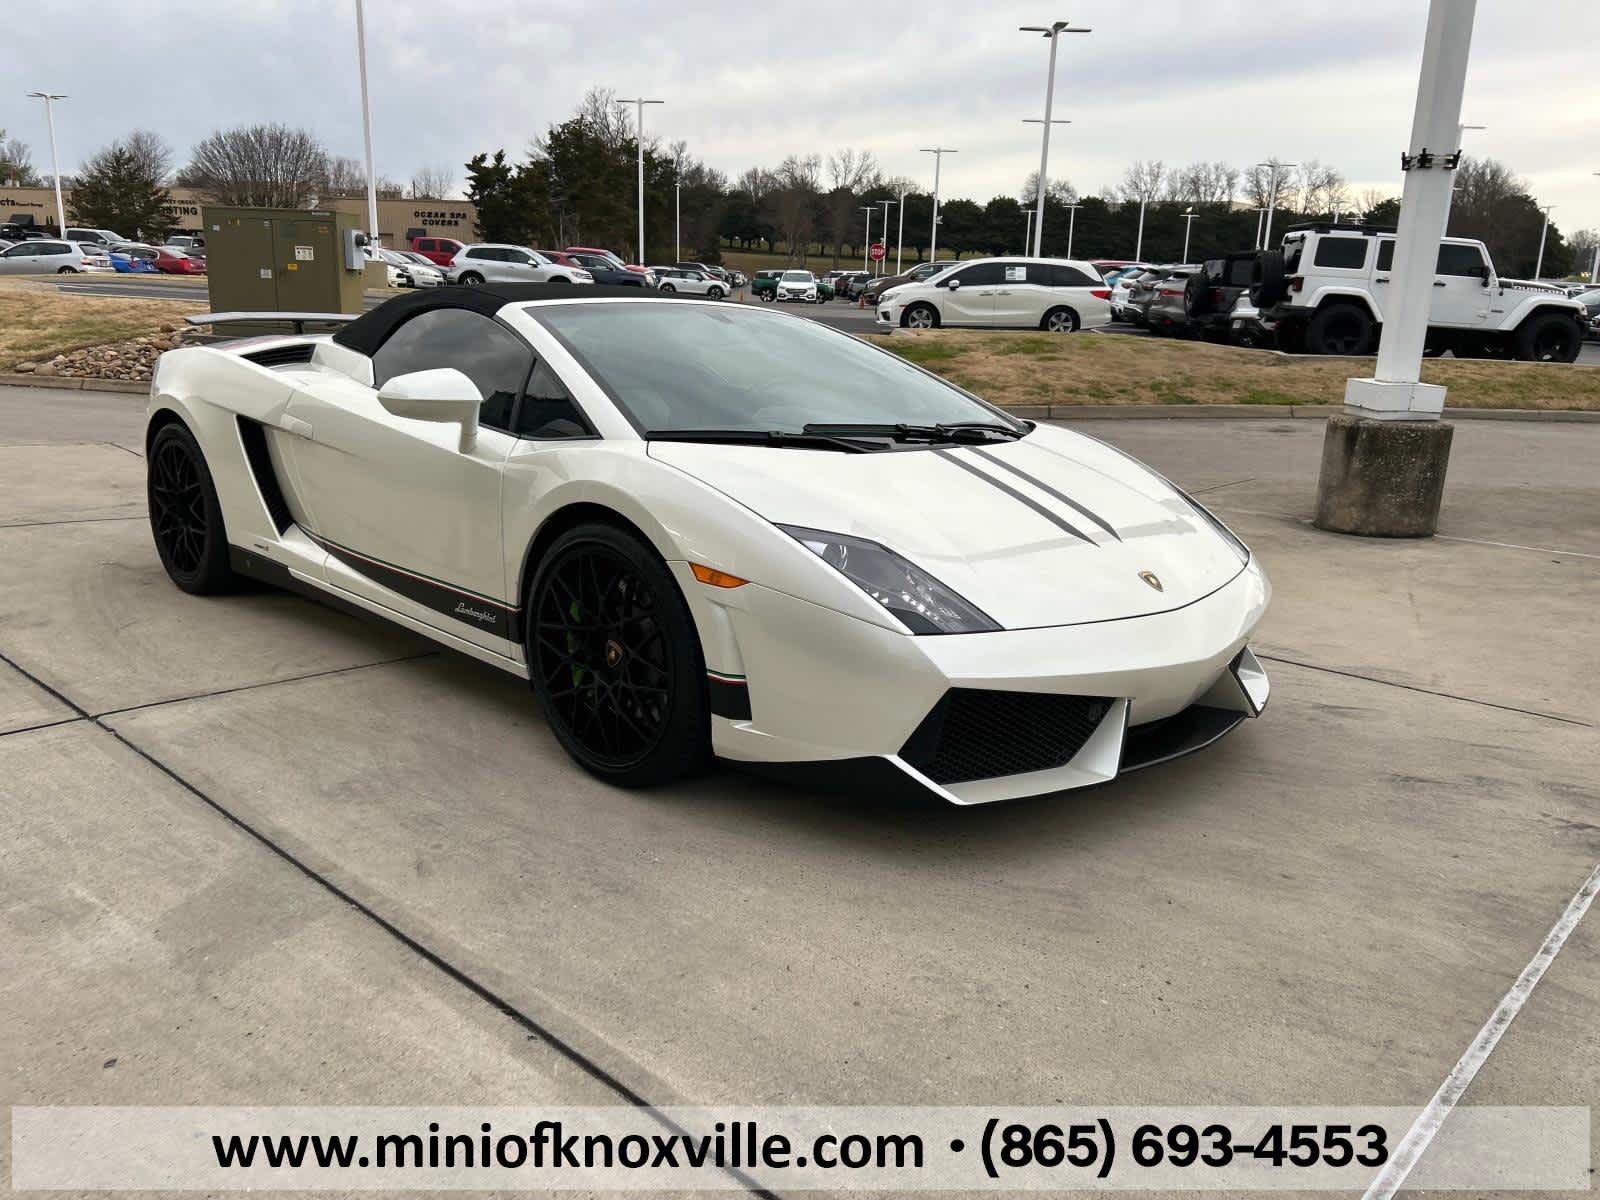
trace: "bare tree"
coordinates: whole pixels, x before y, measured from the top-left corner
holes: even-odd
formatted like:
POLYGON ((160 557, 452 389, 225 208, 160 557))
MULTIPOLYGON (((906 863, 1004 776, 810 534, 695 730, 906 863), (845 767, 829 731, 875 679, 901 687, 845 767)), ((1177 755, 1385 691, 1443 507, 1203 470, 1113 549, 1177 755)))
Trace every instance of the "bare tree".
POLYGON ((740 175, 734 186, 736 190, 744 192, 750 196, 753 201, 760 202, 779 185, 774 173, 766 168, 752 167, 740 175))
POLYGON ((829 155, 827 165, 830 181, 834 189, 844 188, 853 193, 862 191, 878 179, 880 172, 875 156, 869 151, 844 148, 829 155))
POLYGON ((305 207, 323 189, 329 165, 328 153, 310 132, 275 123, 239 127, 214 133, 195 145, 189 164, 179 173, 178 182, 206 193, 216 202, 235 205, 294 209, 305 207))
POLYGON ((1120 199, 1126 202, 1148 202, 1158 198, 1167 174, 1164 163, 1160 160, 1139 160, 1128 167, 1117 190, 1120 199))
MULTIPOLYGON (((1047 191, 1048 198, 1062 204, 1072 204, 1077 202, 1078 194, 1076 190, 1067 179, 1060 177, 1048 180, 1047 191)), ((1029 173, 1017 195, 1018 202, 1026 209, 1037 203, 1039 174, 1036 170, 1029 173)))
POLYGON ((822 170, 821 156, 814 155, 789 155, 774 172, 776 188, 767 195, 767 201, 771 206, 774 223, 788 246, 788 257, 791 262, 803 262, 814 238, 816 201, 822 170))
POLYGON ((169 182, 172 176, 173 152, 169 143, 158 133, 147 130, 136 130, 119 142, 118 146, 130 154, 137 169, 146 177, 163 184, 169 182))
POLYGON ((366 190, 366 179, 364 169, 354 158, 347 156, 334 156, 328 162, 326 178, 320 194, 327 197, 351 197, 364 195, 366 190))
POLYGON ((414 173, 410 182, 409 195, 411 199, 446 199, 455 188, 455 177, 448 167, 429 165, 420 168, 414 173))
MULTIPOLYGON (((617 151, 634 138, 634 110, 624 104, 619 104, 614 89, 595 87, 586 92, 575 116, 606 151, 617 151)), ((655 146, 655 139, 646 139, 645 148, 652 151, 655 146)))
POLYGON ((20 139, 7 136, 4 130, 0 130, 0 184, 13 187, 36 186, 40 183, 40 177, 32 165, 30 147, 20 139))
POLYGON ((1290 201, 1293 191, 1292 168, 1274 158, 1266 164, 1253 165, 1244 172, 1242 182, 1245 198, 1256 207, 1284 208, 1290 201))
POLYGON ((1354 205, 1363 213, 1368 213, 1393 198, 1392 194, 1380 188, 1370 187, 1362 190, 1354 205))

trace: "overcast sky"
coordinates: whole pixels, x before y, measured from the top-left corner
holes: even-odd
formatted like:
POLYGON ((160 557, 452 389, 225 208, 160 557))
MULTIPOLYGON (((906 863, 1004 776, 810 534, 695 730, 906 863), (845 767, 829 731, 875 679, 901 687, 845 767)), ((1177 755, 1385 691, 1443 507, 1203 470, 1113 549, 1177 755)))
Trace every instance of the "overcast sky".
MULTIPOLYGON (((1021 122, 1042 112, 1047 43, 1015 28, 1065 18, 1094 32, 1062 39, 1055 115, 1073 120, 1053 135, 1051 173, 1090 193, 1115 182, 1130 159, 1323 160, 1340 168, 1357 193, 1369 185, 1399 193, 1398 156, 1409 134, 1426 0, 1082 0, 1078 1, 924 0, 918 5, 813 0, 783 5, 737 0, 366 0, 377 169, 402 182, 425 163, 454 169, 480 149, 521 153, 535 134, 567 115, 594 84, 668 101, 647 111, 646 131, 689 141, 692 153, 731 175, 796 154, 853 146, 872 150, 885 170, 931 184, 932 160, 917 149, 938 143, 961 151, 944 160, 944 196, 1014 194, 1038 161, 1038 126, 1021 122)), ((48 18, 13 22, 6 50, 15 91, 0 102, 0 127, 30 143, 41 172, 49 160, 42 112, 20 93, 38 88, 72 95, 56 109, 64 169, 135 126, 159 130, 183 158, 195 140, 222 125, 274 120, 312 128, 335 154, 362 154, 352 0, 47 0, 48 18)), ((1479 7, 1463 120, 1490 128, 1468 135, 1468 151, 1503 159, 1528 180, 1564 230, 1600 225, 1599 3, 1595 0, 1483 0, 1479 7)))

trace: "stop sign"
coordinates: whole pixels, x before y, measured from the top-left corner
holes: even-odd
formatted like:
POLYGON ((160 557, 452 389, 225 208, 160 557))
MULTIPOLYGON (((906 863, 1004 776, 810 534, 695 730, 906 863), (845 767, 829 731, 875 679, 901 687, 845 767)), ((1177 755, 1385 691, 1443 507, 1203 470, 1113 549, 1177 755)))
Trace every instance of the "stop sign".
POLYGON ((882 261, 886 256, 886 248, 882 242, 872 244, 869 249, 869 256, 872 261, 882 261))

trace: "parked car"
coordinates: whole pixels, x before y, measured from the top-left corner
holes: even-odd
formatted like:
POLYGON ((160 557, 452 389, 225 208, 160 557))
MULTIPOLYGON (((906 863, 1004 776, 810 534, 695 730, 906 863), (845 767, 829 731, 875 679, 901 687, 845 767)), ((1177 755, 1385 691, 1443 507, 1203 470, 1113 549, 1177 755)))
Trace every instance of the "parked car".
MULTIPOLYGON (((1365 225, 1313 223, 1291 227, 1284 235, 1280 250, 1264 253, 1251 298, 1276 337, 1280 349, 1320 354, 1363 355, 1375 352, 1390 293, 1395 230, 1365 225)), ((1436 355, 1448 350, 1458 357, 1508 357, 1533 361, 1572 362, 1581 351, 1585 305, 1541 286, 1521 286, 1498 278, 1485 245, 1476 239, 1449 237, 1442 239, 1436 262, 1425 351, 1436 355)))
POLYGON ((895 286, 880 296, 875 318, 878 326, 917 328, 955 326, 1037 328, 1052 332, 1068 332, 1110 324, 1110 293, 1096 269, 1088 261, 1033 258, 995 258, 968 261, 929 280, 895 286))
POLYGON ((640 287, 653 286, 645 273, 635 272, 618 265, 610 258, 588 252, 571 252, 566 257, 580 267, 588 270, 596 284, 640 287))
POLYGON ((392 261, 387 258, 382 248, 374 245, 368 245, 364 250, 364 255, 368 262, 379 264, 384 268, 385 276, 385 286, 396 289, 408 286, 402 279, 400 268, 392 261))
POLYGON ((751 288, 754 295, 764 302, 770 302, 776 299, 778 281, 784 272, 780 269, 762 269, 756 271, 751 282, 751 288))
POLYGON ((445 271, 417 251, 387 250, 385 252, 400 270, 403 286, 418 288, 438 286, 445 284, 445 271))
POLYGON ((113 270, 120 274, 154 274, 159 273, 153 261, 130 254, 126 247, 106 247, 106 253, 113 270))
POLYGON ((1130 319, 1127 310, 1134 286, 1145 274, 1153 269, 1147 265, 1134 264, 1121 267, 1104 274, 1103 277, 1112 290, 1111 302, 1114 319, 1126 321, 1130 319))
POLYGON ((852 271, 846 273, 835 286, 836 295, 841 298, 853 301, 861 299, 867 286, 873 278, 870 273, 863 271, 852 271))
POLYGON ((38 274, 68 274, 84 272, 111 272, 113 268, 108 255, 95 243, 80 243, 57 239, 30 239, 16 244, 0 253, 0 274, 13 275, 38 274))
POLYGON ((1191 325, 1185 302, 1189 280, 1199 274, 1198 268, 1181 267, 1170 272, 1154 284, 1144 315, 1144 323, 1152 333, 1161 336, 1182 336, 1197 332, 1191 325))
POLYGON ((179 275, 206 275, 206 262, 204 258, 192 253, 185 253, 166 246, 153 246, 141 243, 130 243, 120 249, 125 249, 131 254, 151 264, 159 273, 179 275))
POLYGON ((104 247, 108 255, 113 247, 130 242, 128 238, 111 230, 85 227, 69 227, 65 232, 65 239, 82 243, 93 243, 104 247))
POLYGON ((46 227, 33 223, 30 215, 28 220, 14 220, 0 224, 0 238, 14 243, 26 240, 33 240, 53 237, 46 227))
POLYGON ((165 246, 184 253, 204 255, 205 243, 203 237, 196 235, 176 234, 170 236, 162 243, 165 246))
POLYGON ((875 307, 878 297, 889 288, 905 283, 918 282, 930 279, 941 273, 958 265, 955 260, 939 260, 920 263, 904 273, 891 276, 875 276, 864 286, 862 294, 868 306, 875 307))
POLYGON ((1180 270, 1192 270, 1194 266, 1187 264, 1168 264, 1145 270, 1131 280, 1126 300, 1123 305, 1123 319, 1138 325, 1146 325, 1148 310, 1154 299, 1158 286, 1174 272, 1180 270))
POLYGON ((622 269, 645 275, 648 286, 655 286, 657 282, 655 273, 656 269, 638 264, 629 263, 612 252, 602 248, 579 246, 569 246, 564 249, 569 253, 598 255, 609 260, 622 269))
POLYGON ((1586 313, 1585 323, 1586 327, 1586 336, 1593 337, 1600 336, 1600 288, 1593 288, 1592 286, 1572 297, 1579 303, 1584 305, 1586 313))
POLYGON ((1178 319, 1167 294, 1180 271, 1159 285, 1156 299, 1151 305, 1147 316, 1153 330, 1156 324, 1158 308, 1168 331, 1186 333, 1211 340, 1234 341, 1246 344, 1256 340, 1259 329, 1236 324, 1234 314, 1240 299, 1248 301, 1248 293, 1258 266, 1259 254, 1253 251, 1233 254, 1210 260, 1185 275, 1183 294, 1177 305, 1183 317, 1178 319))
POLYGON ((657 288, 662 292, 704 295, 712 299, 721 299, 728 293, 727 285, 723 281, 701 271, 669 266, 658 266, 650 268, 658 280, 657 288))
POLYGON ((777 289, 775 299, 779 302, 791 302, 822 303, 822 298, 815 276, 809 270, 799 269, 789 269, 783 271, 777 282, 777 289))
POLYGON ((474 244, 463 246, 451 261, 447 276, 449 282, 471 286, 491 282, 592 284, 593 280, 587 270, 554 264, 530 248, 507 244, 474 244))
POLYGON ((445 237, 427 236, 412 238, 410 248, 411 250, 422 255, 434 264, 448 268, 457 254, 465 248, 465 244, 455 239, 445 237))
POLYGON ((698 262, 683 261, 675 264, 678 268, 698 271, 717 279, 732 288, 732 280, 730 272, 720 266, 710 265, 698 262))

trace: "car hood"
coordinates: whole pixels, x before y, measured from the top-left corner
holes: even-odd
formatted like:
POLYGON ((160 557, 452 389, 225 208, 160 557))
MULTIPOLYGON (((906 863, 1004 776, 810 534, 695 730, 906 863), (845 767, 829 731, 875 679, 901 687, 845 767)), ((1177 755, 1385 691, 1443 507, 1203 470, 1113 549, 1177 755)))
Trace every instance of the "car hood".
POLYGON ((1062 625, 1148 615, 1185 606, 1222 587, 1243 569, 1240 555, 1217 529, 1166 481, 1102 442, 1058 429, 1041 426, 1023 440, 980 447, 956 446, 862 454, 763 447, 651 442, 649 455, 694 476, 776 524, 795 525, 872 539, 903 555, 1010 629, 1062 625))

